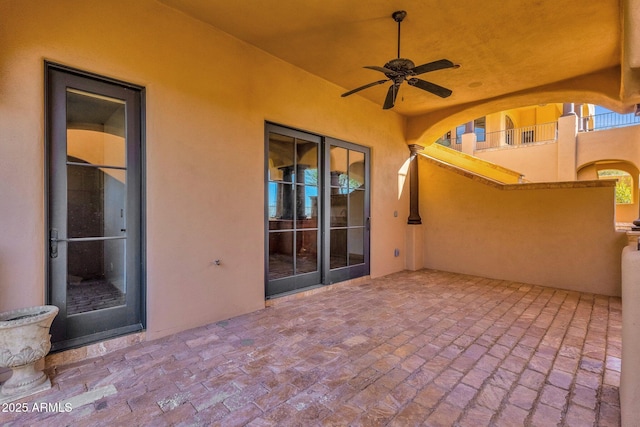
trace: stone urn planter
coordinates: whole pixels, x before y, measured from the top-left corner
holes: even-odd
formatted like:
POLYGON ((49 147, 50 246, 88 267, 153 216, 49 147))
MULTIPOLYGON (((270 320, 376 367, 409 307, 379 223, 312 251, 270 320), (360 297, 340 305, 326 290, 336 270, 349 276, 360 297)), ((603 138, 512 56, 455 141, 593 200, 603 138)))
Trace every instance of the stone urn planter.
POLYGON ((50 351, 51 346, 49 330, 54 318, 58 312, 58 307, 47 305, 20 309, 0 313, 0 367, 12 369, 12 376, 5 382, 0 390, 0 403, 10 402, 35 393, 51 388, 51 382, 44 372, 36 370, 34 365, 50 351))

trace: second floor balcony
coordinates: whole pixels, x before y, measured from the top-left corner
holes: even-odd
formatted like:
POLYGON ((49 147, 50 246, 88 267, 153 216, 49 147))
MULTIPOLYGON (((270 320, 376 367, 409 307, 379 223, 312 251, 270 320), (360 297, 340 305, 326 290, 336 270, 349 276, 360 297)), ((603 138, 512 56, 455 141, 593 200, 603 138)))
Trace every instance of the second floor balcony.
MULTIPOLYGON (((545 123, 490 132, 476 132, 476 143, 473 151, 504 149, 516 148, 556 142, 558 137, 558 121, 545 123)), ((626 114, 620 114, 613 112, 604 113, 580 117, 577 122, 578 132, 591 132, 640 125, 640 117, 632 113, 626 114)), ((451 138, 441 138, 436 142, 442 145, 458 151, 464 151, 462 147, 462 136, 451 138)))

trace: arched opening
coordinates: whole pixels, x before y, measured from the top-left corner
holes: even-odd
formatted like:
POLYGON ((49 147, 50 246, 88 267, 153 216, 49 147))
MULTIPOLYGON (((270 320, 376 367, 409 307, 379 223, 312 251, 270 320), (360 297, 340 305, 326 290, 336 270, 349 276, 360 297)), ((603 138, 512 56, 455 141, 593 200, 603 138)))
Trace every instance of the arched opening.
POLYGON ((633 177, 627 172, 617 169, 603 169, 598 171, 598 179, 616 179, 616 189, 615 196, 616 204, 632 204, 634 200, 633 187, 633 177))
POLYGON ((638 183, 640 172, 638 168, 632 163, 628 161, 618 160, 601 160, 584 165, 579 168, 577 172, 577 176, 578 180, 601 180, 605 179, 616 180, 615 219, 619 227, 623 227, 634 221, 638 216, 639 207, 638 200, 638 183))

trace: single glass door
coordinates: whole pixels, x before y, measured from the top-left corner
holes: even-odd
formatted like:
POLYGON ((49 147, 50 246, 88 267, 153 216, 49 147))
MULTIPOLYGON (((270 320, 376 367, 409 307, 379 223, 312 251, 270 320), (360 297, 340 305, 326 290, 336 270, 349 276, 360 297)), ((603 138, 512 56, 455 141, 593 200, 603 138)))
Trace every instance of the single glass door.
POLYGON ((327 138, 325 149, 325 169, 327 185, 325 189, 325 196, 327 203, 326 227, 329 241, 325 248, 325 256, 328 261, 325 283, 333 283, 367 275, 370 271, 369 238, 370 233, 369 170, 369 149, 358 145, 327 138))
POLYGON ((61 309, 52 326, 53 349, 66 348, 141 329, 141 113, 141 91, 50 66, 47 71, 48 98, 49 214, 49 300, 61 309))

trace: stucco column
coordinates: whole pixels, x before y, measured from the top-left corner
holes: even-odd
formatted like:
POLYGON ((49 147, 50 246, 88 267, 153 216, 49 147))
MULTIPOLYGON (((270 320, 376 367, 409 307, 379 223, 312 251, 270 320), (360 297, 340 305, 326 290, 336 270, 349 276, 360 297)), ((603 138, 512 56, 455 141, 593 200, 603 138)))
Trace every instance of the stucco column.
POLYGON ((572 103, 564 103, 563 106, 563 112, 562 116, 574 115, 575 114, 574 109, 574 104, 572 103))
POLYGON ((558 120, 557 150, 558 154, 557 177, 558 181, 574 181, 577 179, 576 162, 577 130, 578 120, 576 115, 573 113, 566 116, 562 116, 558 120))
POLYGON ((584 130, 583 128, 582 111, 583 104, 575 104, 574 111, 578 119, 578 132, 580 132, 584 130))
POLYGON ((470 133, 466 133, 461 136, 462 144, 462 152, 469 155, 474 155, 476 147, 477 138, 476 133, 472 132, 470 133))
POLYGON ((417 156, 418 152, 424 149, 424 147, 417 144, 412 144, 408 146, 411 152, 410 165, 410 214, 408 218, 408 224, 422 224, 421 218, 419 212, 419 185, 418 164, 418 160, 417 156))
POLYGON ((637 308, 640 301, 640 251, 638 251, 638 239, 640 232, 628 232, 629 245, 624 248, 622 255, 622 349, 620 381, 620 391, 621 420, 623 427, 637 426, 640 419, 640 407, 637 403, 640 399, 640 336, 638 332, 640 325, 640 312, 637 308))
POLYGON ((410 165, 410 180, 409 184, 410 188, 410 214, 408 221, 406 240, 406 249, 405 268, 411 271, 415 271, 423 268, 424 260, 424 233, 421 218, 419 212, 419 187, 418 152, 425 148, 417 144, 413 144, 408 146, 411 152, 410 165))
POLYGON ((474 121, 470 121, 465 124, 465 133, 474 133, 475 128, 475 124, 474 121))

